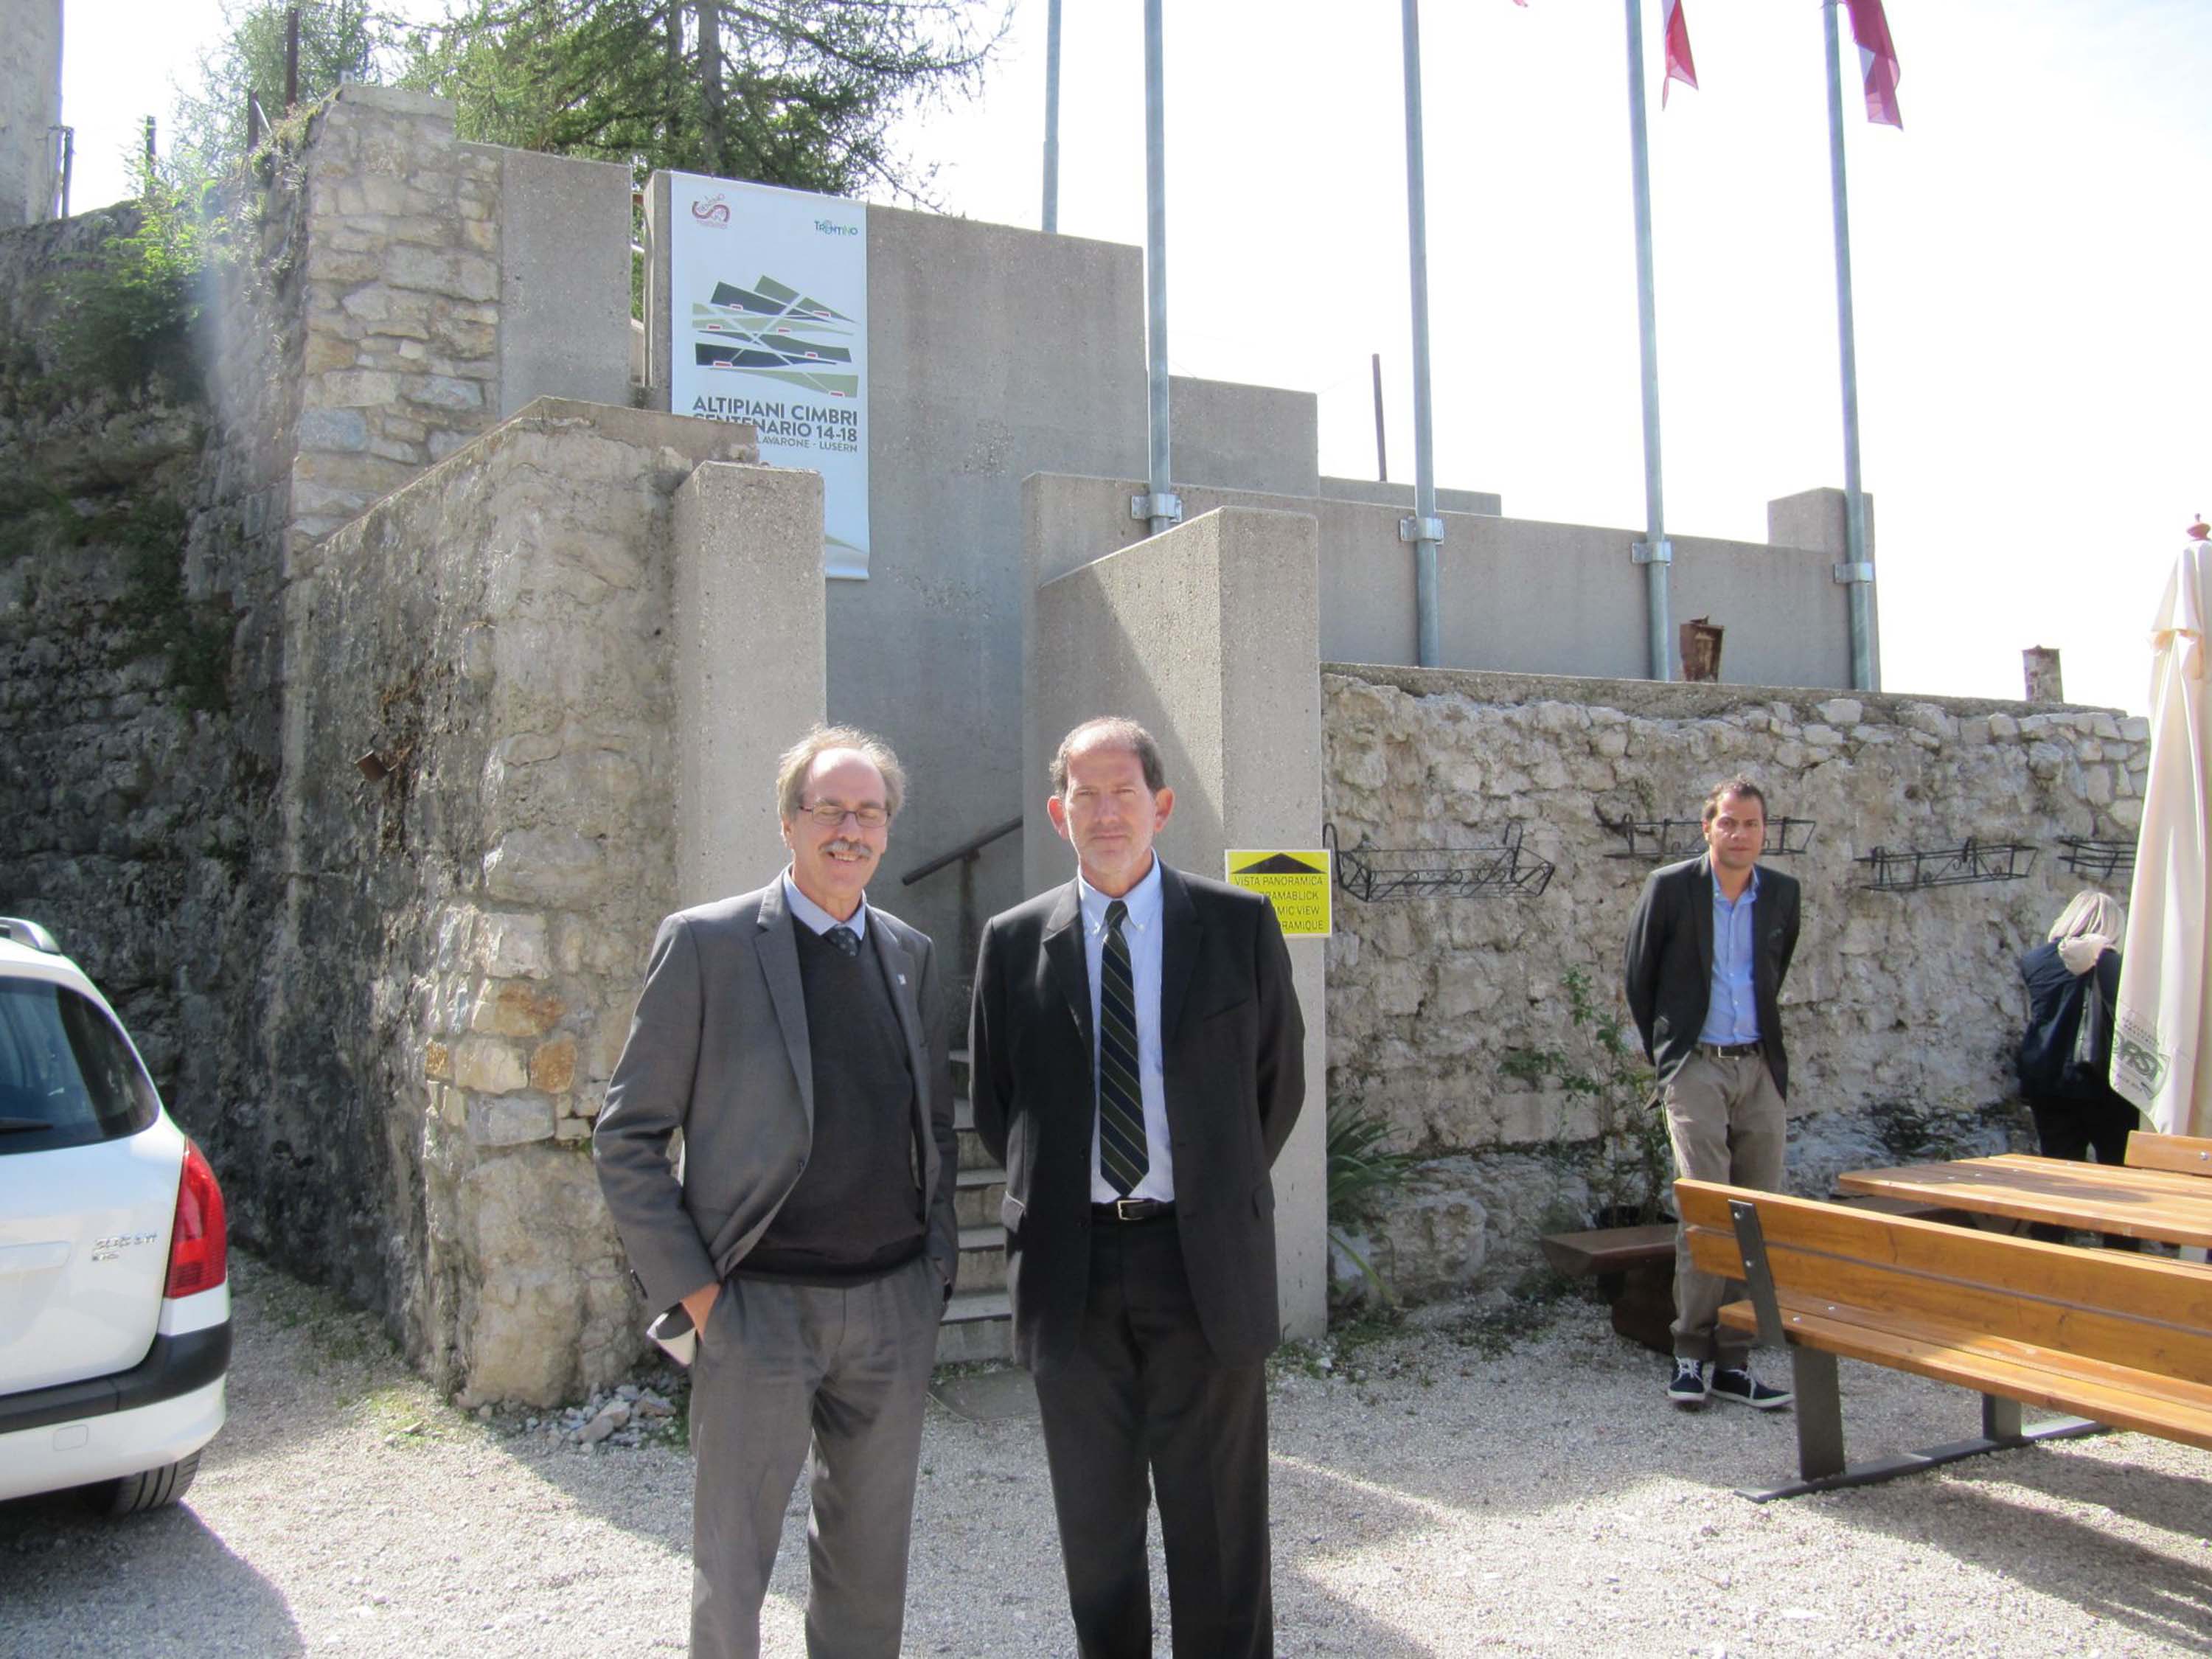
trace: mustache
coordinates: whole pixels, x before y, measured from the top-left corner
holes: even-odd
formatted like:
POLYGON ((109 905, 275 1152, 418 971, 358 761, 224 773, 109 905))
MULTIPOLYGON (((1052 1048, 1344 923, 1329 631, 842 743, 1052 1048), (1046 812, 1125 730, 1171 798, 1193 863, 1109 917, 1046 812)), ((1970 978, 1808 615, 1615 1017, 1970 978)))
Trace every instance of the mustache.
POLYGON ((864 842, 839 838, 826 843, 824 847, 825 853, 840 853, 866 856, 872 855, 871 850, 864 842))

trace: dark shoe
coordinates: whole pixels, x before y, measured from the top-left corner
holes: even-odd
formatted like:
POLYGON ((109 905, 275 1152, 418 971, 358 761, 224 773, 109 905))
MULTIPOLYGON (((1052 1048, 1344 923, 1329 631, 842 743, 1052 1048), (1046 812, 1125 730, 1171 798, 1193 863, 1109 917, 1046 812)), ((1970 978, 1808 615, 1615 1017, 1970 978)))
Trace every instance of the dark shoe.
POLYGON ((1679 1358, 1674 1362, 1673 1378, 1667 1391, 1668 1399, 1678 1407, 1692 1409, 1702 1407, 1709 1395, 1705 1362, 1679 1358))
POLYGON ((1759 1410, 1773 1410, 1789 1406, 1794 1398, 1790 1392, 1765 1385, 1753 1377, 1747 1368, 1720 1368, 1714 1371, 1710 1391, 1714 1397, 1746 1405, 1759 1410))

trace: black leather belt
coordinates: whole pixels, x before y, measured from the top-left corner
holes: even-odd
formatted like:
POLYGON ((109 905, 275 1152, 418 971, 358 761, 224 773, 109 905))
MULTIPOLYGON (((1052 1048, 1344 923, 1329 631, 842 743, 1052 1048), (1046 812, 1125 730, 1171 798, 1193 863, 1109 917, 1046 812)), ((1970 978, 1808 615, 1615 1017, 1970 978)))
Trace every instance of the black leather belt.
POLYGON ((1711 1058, 1739 1058, 1760 1056, 1763 1052, 1762 1044, 1756 1040, 1749 1042, 1735 1044, 1713 1044, 1699 1042, 1697 1046, 1697 1052, 1711 1058))
POLYGON ((1175 1207, 1173 1202, 1149 1199, 1123 1198, 1110 1203, 1093 1203, 1091 1207, 1094 1222, 1121 1224, 1141 1222, 1172 1217, 1175 1207))

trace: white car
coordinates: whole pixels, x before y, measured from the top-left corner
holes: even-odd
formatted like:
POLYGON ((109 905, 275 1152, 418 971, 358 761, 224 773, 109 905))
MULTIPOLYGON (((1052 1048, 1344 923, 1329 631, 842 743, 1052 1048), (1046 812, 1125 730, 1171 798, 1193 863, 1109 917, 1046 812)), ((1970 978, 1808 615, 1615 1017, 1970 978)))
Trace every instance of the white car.
POLYGON ((169 1119, 136 1049, 99 990, 38 924, 0 917, 0 1500, 83 1486, 98 1507, 119 1515, 174 1502, 193 1479, 202 1449, 222 1426, 231 1336, 223 1200, 207 1160, 169 1119))

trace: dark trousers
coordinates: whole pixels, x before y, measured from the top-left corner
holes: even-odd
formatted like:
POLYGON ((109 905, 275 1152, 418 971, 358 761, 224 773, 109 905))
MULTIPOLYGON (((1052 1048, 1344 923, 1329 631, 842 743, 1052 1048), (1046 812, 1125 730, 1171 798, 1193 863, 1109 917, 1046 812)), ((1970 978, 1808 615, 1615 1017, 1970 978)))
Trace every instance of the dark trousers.
POLYGON ((1168 1576, 1173 1648, 1179 1659, 1268 1659, 1273 1642, 1264 1366, 1219 1364, 1205 1340, 1188 1287, 1174 1218, 1127 1224, 1100 1223, 1092 1231, 1088 1300, 1077 1351, 1040 1367, 1036 1382, 1079 1650, 1084 1659, 1146 1659, 1152 1650, 1152 1601, 1146 1557, 1147 1467, 1158 1496, 1168 1576))
MULTIPOLYGON (((2108 1089, 2098 1097, 2085 1098, 2028 1097, 2027 1102, 2037 1131, 2039 1153, 2044 1157, 2115 1165, 2124 1163, 2128 1134, 2142 1126, 2142 1119, 2133 1104, 2108 1089)), ((2063 1242, 2066 1230, 2051 1224, 2031 1224, 2028 1236, 2046 1242, 2063 1242)), ((2106 1248, 2139 1249, 2139 1241, 2106 1233, 2102 1237, 2106 1248)))

